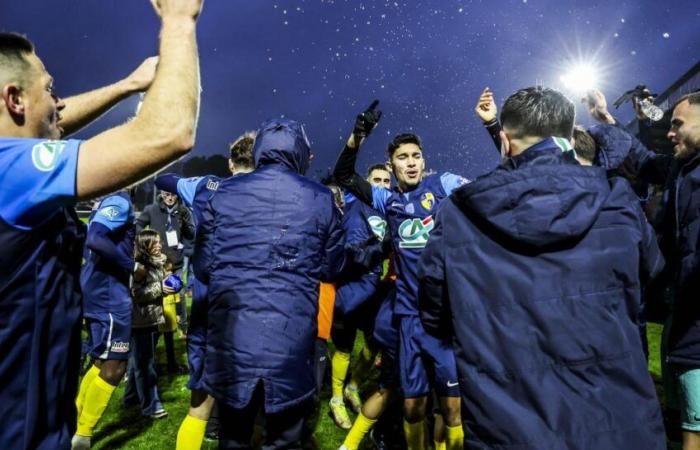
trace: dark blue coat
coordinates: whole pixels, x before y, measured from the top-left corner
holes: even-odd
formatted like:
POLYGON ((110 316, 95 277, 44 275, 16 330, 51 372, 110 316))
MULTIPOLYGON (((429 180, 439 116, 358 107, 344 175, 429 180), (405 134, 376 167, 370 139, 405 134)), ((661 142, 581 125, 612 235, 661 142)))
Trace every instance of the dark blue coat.
POLYGON ((608 181, 603 168, 580 166, 548 138, 487 175, 455 191, 438 212, 436 225, 419 265, 421 317, 426 331, 453 340, 463 403, 462 417, 465 425, 465 449, 580 450, 665 449, 665 440, 659 405, 645 359, 638 329, 641 280, 658 272, 663 264, 654 236, 628 183, 618 177, 608 181))
POLYGON ((354 311, 371 299, 378 289, 383 268, 382 263, 384 258, 383 243, 387 230, 387 222, 380 213, 366 204, 353 198, 346 208, 342 224, 345 235, 346 265, 340 280, 337 285, 335 306, 342 314, 348 314, 354 311))
POLYGON ((256 387, 262 382, 265 396, 265 412, 272 413, 283 411, 311 397, 315 391, 313 355, 318 328, 317 319, 320 280, 331 281, 342 268, 344 242, 339 213, 329 189, 302 176, 308 165, 310 149, 302 127, 294 121, 276 120, 268 122, 259 130, 254 149, 256 168, 252 173, 240 175, 222 181, 205 209, 198 233, 204 255, 198 259, 197 277, 209 283, 209 314, 204 385, 209 394, 235 408, 242 408, 248 404, 256 387))

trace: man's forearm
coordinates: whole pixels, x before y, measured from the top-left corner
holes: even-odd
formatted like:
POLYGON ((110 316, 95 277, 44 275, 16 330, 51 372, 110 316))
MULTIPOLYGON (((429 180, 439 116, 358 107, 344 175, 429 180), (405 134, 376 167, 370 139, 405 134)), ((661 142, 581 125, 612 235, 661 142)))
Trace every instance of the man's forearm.
POLYGON ((81 94, 64 99, 65 108, 61 113, 61 119, 59 124, 63 129, 63 136, 67 136, 76 132, 80 129, 98 118, 114 106, 119 102, 136 91, 129 84, 127 80, 122 80, 116 83, 81 94))

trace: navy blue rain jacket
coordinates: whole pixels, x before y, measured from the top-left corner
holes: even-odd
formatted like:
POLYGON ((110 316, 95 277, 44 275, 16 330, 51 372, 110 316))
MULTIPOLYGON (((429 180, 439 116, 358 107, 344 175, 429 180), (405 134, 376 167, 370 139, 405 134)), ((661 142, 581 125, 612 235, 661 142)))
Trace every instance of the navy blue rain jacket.
MULTIPOLYGON (((341 278, 337 285, 335 307, 344 314, 349 314, 373 298, 378 289, 383 269, 382 264, 385 254, 382 244, 387 231, 387 223, 382 214, 361 201, 354 199, 347 208, 342 225, 345 233, 346 265, 341 278)), ((383 299, 375 298, 380 301, 383 299)))
POLYGON ((314 365, 314 346, 318 330, 317 318, 320 281, 332 281, 342 268, 344 240, 338 212, 329 189, 303 176, 309 163, 310 149, 303 128, 294 121, 274 120, 264 124, 258 132, 254 149, 256 168, 252 173, 239 175, 222 181, 202 213, 207 217, 197 231, 203 253, 195 264, 196 275, 209 285, 209 304, 207 346, 204 381, 205 389, 216 398, 234 408, 242 408, 248 404, 257 385, 262 382, 265 396, 265 412, 272 413, 283 411, 311 397, 315 393, 314 365))
POLYGON ((510 160, 491 173, 455 191, 439 210, 435 229, 421 258, 419 269, 421 317, 426 331, 446 339, 452 339, 460 378, 466 449, 566 450, 665 449, 665 441, 661 415, 652 379, 649 375, 638 329, 641 280, 657 273, 663 264, 654 236, 628 183, 621 178, 606 179, 604 168, 579 166, 568 153, 563 154, 549 138, 510 160))

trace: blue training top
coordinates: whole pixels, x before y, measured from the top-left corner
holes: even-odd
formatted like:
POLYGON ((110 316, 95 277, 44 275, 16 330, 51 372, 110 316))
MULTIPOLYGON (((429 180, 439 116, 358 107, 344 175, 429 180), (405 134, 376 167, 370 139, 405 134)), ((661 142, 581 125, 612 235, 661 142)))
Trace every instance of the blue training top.
POLYGON ((103 199, 89 223, 86 247, 86 262, 81 271, 81 285, 84 295, 84 311, 86 315, 108 312, 127 311, 131 310, 131 301, 129 289, 129 279, 134 267, 133 253, 135 232, 134 213, 128 193, 120 192, 103 199))
POLYGON ((68 448, 76 422, 75 398, 77 390, 80 350, 81 299, 79 289, 79 276, 84 227, 70 206, 75 203, 77 163, 80 140, 59 141, 19 138, 0 138, 0 254, 0 347, 0 385, 2 389, 0 412, 4 424, 0 427, 0 442, 19 448, 47 449, 68 448))

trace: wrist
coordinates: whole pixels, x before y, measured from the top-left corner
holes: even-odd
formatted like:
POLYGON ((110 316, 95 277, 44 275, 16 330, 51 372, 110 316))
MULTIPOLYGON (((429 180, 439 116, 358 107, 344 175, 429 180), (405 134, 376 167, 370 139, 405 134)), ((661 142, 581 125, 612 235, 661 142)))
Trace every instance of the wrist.
POLYGON ((189 32, 193 32, 196 28, 196 19, 190 16, 184 15, 167 15, 162 17, 162 30, 176 30, 185 33, 189 32))

